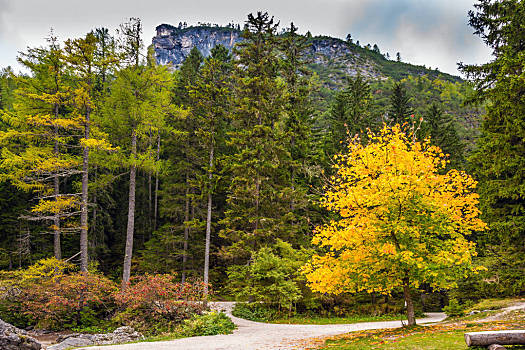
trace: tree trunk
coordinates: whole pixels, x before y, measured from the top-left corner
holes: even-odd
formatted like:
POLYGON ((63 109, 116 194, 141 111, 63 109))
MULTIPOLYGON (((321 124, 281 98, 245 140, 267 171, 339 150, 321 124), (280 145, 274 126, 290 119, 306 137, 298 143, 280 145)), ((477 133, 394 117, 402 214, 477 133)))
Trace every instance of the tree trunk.
POLYGON ((183 252, 182 261, 182 273, 181 282, 184 283, 186 278, 187 251, 188 248, 189 230, 187 223, 189 221, 190 209, 189 187, 188 180, 188 174, 186 177, 186 181, 185 204, 184 230, 183 252))
MULTIPOLYGON (((56 259, 61 260, 61 248, 60 225, 60 218, 58 213, 53 217, 54 231, 54 255, 56 259)), ((58 199, 60 193, 59 182, 59 176, 55 172, 54 179, 54 192, 55 200, 59 200, 58 199)), ((54 153, 58 158, 59 150, 59 144, 58 140, 55 140, 54 147, 54 153)), ((58 118, 58 106, 56 103, 54 107, 55 118, 58 118)), ((55 126, 55 137, 59 138, 58 137, 58 126, 55 126)))
MULTIPOLYGON (((155 178, 155 183, 154 204, 154 222, 153 227, 155 231, 157 228, 158 205, 158 199, 159 179, 159 173, 157 170, 155 178)), ((160 132, 158 133, 157 144, 157 163, 160 159, 160 147, 161 141, 160 136, 160 132)))
POLYGON ((406 305, 408 324, 408 326, 412 326, 416 325, 415 313, 414 308, 412 297, 410 293, 409 277, 405 277, 403 281, 403 287, 404 297, 406 305))
MULTIPOLYGON (((80 251, 81 255, 80 260, 80 268, 82 272, 86 272, 88 269, 88 204, 89 164, 89 148, 84 145, 83 152, 82 179, 81 210, 81 220, 80 243, 80 251)), ((86 113, 86 117, 84 129, 84 138, 87 140, 90 136, 90 110, 88 106, 86 113)))
POLYGON ((208 178, 209 182, 207 211, 206 230, 205 252, 204 271, 204 287, 205 303, 208 295, 209 269, 209 256, 210 250, 211 230, 212 208, 212 193, 211 186, 212 188, 213 171, 214 151, 213 142, 210 146, 209 161, 209 165, 208 178))
POLYGON ((499 331, 491 331, 477 332, 465 333, 464 337, 465 341, 468 346, 488 346, 493 344, 506 345, 525 345, 525 330, 503 330, 499 331))
MULTIPOLYGON (((130 176, 128 210, 128 217, 126 237, 126 242, 123 272, 122 289, 125 289, 130 278, 131 263, 132 257, 133 247, 134 225, 135 203, 136 174, 136 165, 133 163, 130 168, 130 176)), ((131 137, 132 137, 131 157, 134 163, 136 161, 137 147, 137 138, 136 131, 133 129, 131 137)))

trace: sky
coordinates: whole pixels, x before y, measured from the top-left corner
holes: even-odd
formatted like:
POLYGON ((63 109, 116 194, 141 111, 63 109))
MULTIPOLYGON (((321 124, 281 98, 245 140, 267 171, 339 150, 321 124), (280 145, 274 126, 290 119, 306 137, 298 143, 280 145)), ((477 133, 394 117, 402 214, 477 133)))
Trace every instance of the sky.
POLYGON ((474 63, 484 63, 490 59, 490 51, 468 25, 467 12, 473 8, 474 0, 267 0, 263 1, 247 0, 157 0, 151 1, 119 0, 0 0, 0 68, 10 65, 19 70, 16 60, 17 53, 29 47, 43 46, 51 28, 61 40, 78 37, 97 27, 106 27, 113 31, 130 17, 140 17, 144 26, 144 42, 150 44, 157 25, 167 23, 176 25, 180 22, 186 22, 190 25, 199 22, 225 24, 232 22, 243 24, 249 12, 266 11, 280 21, 282 26, 288 26, 292 20, 302 33, 309 31, 314 35, 327 35, 344 39, 349 32, 355 41, 359 40, 361 45, 377 44, 382 52, 388 52, 392 58, 399 51, 404 62, 422 65, 457 75, 457 62, 474 63))

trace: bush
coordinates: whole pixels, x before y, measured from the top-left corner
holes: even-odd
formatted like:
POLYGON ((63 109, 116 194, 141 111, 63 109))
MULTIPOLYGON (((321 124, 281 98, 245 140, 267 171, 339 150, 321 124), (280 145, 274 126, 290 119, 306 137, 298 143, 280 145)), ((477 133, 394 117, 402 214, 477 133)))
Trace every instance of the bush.
POLYGON ((237 317, 253 321, 263 322, 267 322, 274 319, 278 317, 278 311, 273 309, 262 303, 236 303, 232 311, 232 314, 237 317))
POLYGON ((25 328, 31 325, 53 329, 66 329, 79 326, 91 326, 99 323, 113 311, 113 295, 116 290, 116 285, 102 275, 91 273, 74 273, 75 265, 53 258, 48 258, 39 261, 25 270, 10 272, 4 272, 0 274, 0 318, 20 328, 25 328))
POLYGON ((201 314, 204 310, 203 300, 204 296, 204 283, 197 281, 182 283, 176 282, 176 276, 167 274, 161 275, 150 275, 146 275, 132 278, 129 284, 124 291, 116 295, 116 301, 121 310, 115 319, 116 322, 128 325, 148 334, 156 334, 174 331, 183 320, 191 317, 195 314, 201 314))
POLYGON ((64 276, 59 279, 53 278, 33 286, 29 285, 23 289, 21 300, 25 314, 39 321, 37 326, 52 329, 69 329, 75 327, 95 326, 108 317, 114 309, 114 301, 113 296, 117 289, 115 283, 101 275, 86 272, 84 273, 76 273, 64 276))
POLYGON ((465 307, 459 303, 457 299, 450 299, 449 302, 448 306, 444 306, 443 311, 450 317, 456 317, 463 316, 465 312, 465 307))
POLYGON ((181 334, 188 337, 195 336, 202 336, 222 334, 231 334, 236 327, 230 318, 223 313, 211 312, 201 315, 195 315, 190 319, 184 321, 181 328, 181 334))

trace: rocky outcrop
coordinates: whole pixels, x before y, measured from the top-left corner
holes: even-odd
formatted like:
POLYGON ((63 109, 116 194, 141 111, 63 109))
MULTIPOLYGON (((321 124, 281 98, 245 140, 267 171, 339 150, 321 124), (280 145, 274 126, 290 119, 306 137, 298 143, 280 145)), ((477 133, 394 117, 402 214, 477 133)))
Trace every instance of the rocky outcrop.
POLYGON ((97 345, 106 345, 126 343, 138 340, 144 339, 143 335, 133 330, 133 328, 124 326, 116 329, 114 332, 105 334, 73 334, 62 336, 57 339, 57 344, 48 347, 47 350, 65 350, 78 347, 97 345))
POLYGON ((157 63, 165 65, 171 63, 175 67, 180 66, 193 47, 197 47, 202 54, 206 57, 210 55, 212 48, 220 44, 231 50, 236 43, 240 41, 240 31, 234 28, 222 27, 213 27, 203 26, 184 28, 180 28, 167 24, 161 24, 156 29, 157 35, 153 38, 153 42, 157 63))
MULTIPOLYGON (((177 27, 167 24, 162 24, 155 28, 157 35, 152 39, 157 63, 162 65, 171 64, 176 68, 180 66, 194 46, 206 57, 209 56, 213 47, 220 44, 231 50, 235 44, 242 40, 240 30, 229 27, 200 26, 194 27, 177 27)), ((355 45, 351 45, 342 40, 335 38, 321 36, 312 38, 308 54, 311 58, 313 64, 333 66, 335 65, 347 75, 351 76, 360 75, 376 78, 382 76, 374 63, 362 57, 356 50, 355 45)))
POLYGON ((5 350, 41 350, 41 344, 37 342, 34 338, 30 337, 26 332, 17 328, 12 325, 0 320, 0 349, 5 350))

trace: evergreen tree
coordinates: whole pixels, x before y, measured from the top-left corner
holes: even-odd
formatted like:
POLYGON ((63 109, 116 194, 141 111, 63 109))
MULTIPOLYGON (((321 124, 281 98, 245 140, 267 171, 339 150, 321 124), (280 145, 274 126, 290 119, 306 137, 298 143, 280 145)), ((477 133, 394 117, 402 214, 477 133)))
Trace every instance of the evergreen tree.
POLYGON ((525 100, 523 80, 525 76, 525 57, 523 53, 525 49, 525 2, 517 0, 496 1, 492 0, 480 0, 474 6, 476 10, 469 12, 469 24, 491 49, 493 58, 490 62, 479 65, 470 65, 460 64, 460 68, 475 85, 476 89, 475 101, 487 101, 486 114, 482 119, 481 134, 477 142, 477 148, 471 160, 474 165, 479 182, 482 210, 490 228, 490 234, 482 238, 485 248, 485 255, 495 255, 497 263, 491 262, 489 268, 492 275, 496 275, 503 286, 500 294, 511 294, 523 292, 525 283, 523 275, 525 256, 525 100))
POLYGON ((111 94, 107 100, 106 110, 109 115, 107 122, 110 131, 115 138, 115 144, 119 145, 125 153, 126 164, 129 168, 129 186, 128 215, 122 286, 126 287, 130 277, 134 238, 136 185, 137 167, 151 171, 157 166, 155 154, 151 149, 152 145, 146 141, 151 131, 158 131, 164 127, 166 115, 169 111, 169 89, 171 85, 171 76, 165 67, 158 67, 152 64, 148 65, 141 64, 139 58, 142 45, 140 20, 132 20, 131 22, 123 25, 120 29, 124 35, 124 51, 128 65, 120 70, 111 86, 111 94))
POLYGON ((276 51, 277 45, 276 31, 278 26, 267 13, 258 12, 256 16, 249 14, 242 36, 243 40, 235 49, 235 55, 239 58, 235 61, 234 80, 234 93, 233 130, 229 135, 229 142, 235 153, 228 158, 226 170, 232 177, 227 199, 227 207, 224 218, 221 222, 225 227, 220 234, 232 243, 225 256, 244 262, 250 257, 250 252, 258 249, 261 245, 272 241, 280 236, 283 231, 277 224, 289 210, 290 199, 288 197, 290 184, 282 175, 283 160, 288 157, 282 141, 282 127, 279 123, 283 116, 285 100, 283 94, 284 84, 278 79, 279 61, 276 51))
POLYGON ((402 82, 396 82, 393 87, 391 96, 390 101, 389 116, 389 120, 394 124, 402 124, 406 122, 411 122, 411 116, 414 112, 410 102, 410 97, 408 96, 406 88, 402 82))
POLYGON ((205 294, 208 294, 210 252, 212 224, 213 199, 219 178, 216 168, 217 158, 222 156, 220 152, 224 149, 224 134, 230 99, 230 84, 228 80, 230 69, 230 57, 224 47, 221 45, 214 48, 211 55, 205 62, 200 71, 199 77, 194 86, 190 86, 189 94, 192 101, 193 109, 191 114, 196 123, 195 135, 199 140, 208 156, 205 163, 201 164, 202 172, 206 174, 201 181, 201 193, 207 198, 206 217, 206 231, 204 261, 204 274, 205 294))
POLYGON ((434 102, 429 106, 424 118, 425 123, 424 128, 425 136, 430 136, 432 144, 439 146, 444 153, 449 155, 448 159, 450 162, 447 168, 453 168, 457 169, 463 164, 463 152, 464 146, 458 135, 457 128, 457 123, 450 114, 444 112, 438 103, 434 102))
POLYGON ((363 137, 367 128, 374 128, 374 122, 370 110, 372 99, 371 90, 369 85, 359 74, 358 76, 349 78, 345 89, 338 92, 332 105, 330 116, 330 129, 331 147, 329 151, 330 154, 335 154, 342 151, 346 146, 346 141, 360 132, 363 137))

